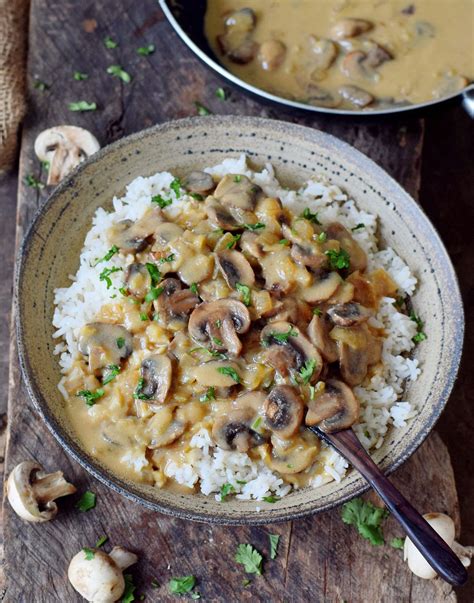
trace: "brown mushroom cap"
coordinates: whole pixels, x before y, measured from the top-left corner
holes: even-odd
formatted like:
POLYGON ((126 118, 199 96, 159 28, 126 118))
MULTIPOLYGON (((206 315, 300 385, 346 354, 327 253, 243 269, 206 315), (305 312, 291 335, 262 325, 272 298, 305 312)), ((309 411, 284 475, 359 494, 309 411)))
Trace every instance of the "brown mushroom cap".
POLYGON ((216 417, 213 424, 212 431, 212 437, 217 446, 225 450, 236 450, 240 452, 246 452, 251 448, 260 444, 264 441, 263 437, 251 428, 255 415, 254 409, 246 407, 232 410, 216 417))
POLYGON ((152 354, 144 359, 141 364, 140 373, 143 380, 143 385, 140 392, 145 395, 147 399, 161 403, 165 401, 171 386, 172 376, 172 364, 171 360, 167 355, 161 354, 152 354))
POLYGON ((183 184, 185 189, 193 193, 203 194, 208 193, 215 187, 214 181, 211 175, 205 172, 201 171, 193 171, 187 175, 184 179, 183 184))
POLYGON ((344 327, 350 327, 359 325, 368 320, 373 315, 372 311, 355 302, 349 302, 351 303, 337 304, 328 309, 328 314, 334 324, 344 327))
POLYGON ((373 24, 366 20, 353 18, 344 18, 337 22, 330 30, 330 37, 336 40, 343 40, 349 38, 355 37, 372 29, 373 28, 373 24))
POLYGON ((316 277, 314 283, 310 286, 304 289, 302 293, 302 296, 304 300, 310 303, 318 303, 327 300, 334 295, 343 282, 343 280, 337 272, 323 272, 320 276, 316 277))
POLYGON ((312 465, 316 459, 320 448, 320 443, 318 438, 309 430, 304 430, 300 435, 294 436, 289 440, 282 439, 275 433, 272 435, 271 444, 265 444, 261 448, 263 451, 263 459, 266 465, 272 470, 285 475, 292 475, 303 471, 312 465))
POLYGON ((121 360, 127 358, 133 352, 133 337, 126 328, 120 325, 100 322, 93 322, 85 325, 81 330, 78 345, 79 351, 86 356, 88 356, 89 366, 91 371, 95 372, 109 365, 119 365, 121 360))
POLYGON ((326 381, 324 393, 319 396, 315 399, 308 402, 308 411, 306 415, 306 425, 311 426, 316 425, 325 432, 330 433, 351 427, 354 423, 358 421, 360 408, 359 402, 350 387, 343 382, 334 379, 326 381))
POLYGON ((342 327, 336 326, 331 330, 330 337, 337 342, 341 375, 345 382, 352 386, 361 384, 367 375, 367 370, 369 359, 369 348, 372 342, 372 337, 365 325, 351 327, 342 327))
POLYGON ((257 196, 261 189, 250 181, 245 175, 228 174, 221 179, 214 192, 214 196, 225 208, 252 211, 255 209, 257 196))
POLYGON ((309 323, 307 332, 310 340, 319 351, 325 360, 330 363, 338 361, 338 351, 336 342, 330 338, 329 334, 332 326, 328 318, 324 313, 320 315, 314 315, 310 323, 309 323))
POLYGON ((250 8, 244 8, 230 12, 225 19, 225 33, 216 37, 222 53, 228 56, 230 60, 238 64, 245 64, 251 61, 255 56, 259 47, 252 39, 251 34, 255 27, 256 21, 255 12, 250 8))
POLYGON ((163 221, 163 216, 159 208, 153 208, 145 212, 145 213, 140 219, 135 222, 131 220, 124 220, 112 225, 108 231, 108 238, 111 245, 115 245, 122 251, 126 253, 135 253, 144 249, 147 245, 149 240, 154 233, 156 229, 163 221))
POLYGON ((294 389, 287 385, 280 385, 273 388, 265 401, 264 408, 267 426, 273 431, 278 432, 280 437, 287 438, 293 436, 299 429, 303 420, 304 406, 303 400, 299 397, 294 389))
POLYGON ((143 299, 148 292, 151 286, 151 277, 146 266, 141 263, 133 263, 127 266, 124 276, 124 280, 129 294, 138 299, 143 299))
POLYGON ((167 278, 160 282, 159 287, 163 291, 153 303, 157 312, 164 313, 167 320, 177 319, 182 321, 186 319, 200 301, 199 297, 189 289, 182 289, 182 284, 178 279, 172 278, 167 278))
POLYGON ((226 281, 231 288, 235 289, 237 284, 245 285, 251 287, 255 284, 255 277, 254 272, 250 264, 243 254, 235 250, 226 250, 218 251, 216 255, 217 259, 217 263, 226 281))
POLYGON ((221 299, 211 302, 205 302, 196 307, 190 317, 188 327, 190 336, 198 342, 210 342, 212 347, 219 350, 226 350, 230 355, 239 356, 242 345, 237 335, 247 332, 251 323, 249 312, 245 305, 240 301, 229 298, 221 299))
POLYGON ((205 200, 204 208, 211 224, 216 228, 221 228, 230 231, 242 229, 241 223, 237 220, 234 217, 227 208, 223 207, 214 197, 210 196, 205 200))

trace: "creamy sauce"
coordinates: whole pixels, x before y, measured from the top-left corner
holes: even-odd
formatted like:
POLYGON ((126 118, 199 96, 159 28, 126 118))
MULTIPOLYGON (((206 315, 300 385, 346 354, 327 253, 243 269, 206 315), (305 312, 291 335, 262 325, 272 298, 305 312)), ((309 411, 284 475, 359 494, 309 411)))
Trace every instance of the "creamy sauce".
MULTIPOLYGON (((208 3, 205 21, 205 34, 216 55, 231 72, 255 86, 284 97, 317 105, 355 109, 397 103, 419 103, 451 94, 461 89, 474 79, 474 0, 380 0, 373 2, 364 0, 213 0, 208 3), (255 55, 247 64, 236 64, 228 47, 236 42, 225 38, 226 20, 233 10, 252 8, 255 15, 254 29, 247 35, 256 45, 243 57, 245 61, 255 55), (377 66, 369 69, 365 61, 362 70, 355 59, 347 58, 351 52, 367 53, 374 43, 390 54, 377 66), (334 29, 345 19, 363 19, 370 29, 352 37, 337 36, 334 29), (283 44, 283 53, 273 66, 265 62, 261 49, 271 41, 283 44), (356 99, 347 99, 351 91, 342 94, 342 87, 354 86, 368 94, 356 93, 356 99), (328 39, 332 52, 327 54, 328 39)), ((275 57, 275 46, 268 50, 275 57)))

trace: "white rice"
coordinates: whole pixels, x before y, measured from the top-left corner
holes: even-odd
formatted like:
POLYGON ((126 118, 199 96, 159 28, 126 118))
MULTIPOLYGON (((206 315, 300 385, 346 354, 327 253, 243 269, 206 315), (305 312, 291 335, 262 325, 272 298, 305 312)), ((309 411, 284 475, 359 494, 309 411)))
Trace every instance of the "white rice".
MULTIPOLYGON (((137 220, 150 206, 151 196, 164 194, 175 202, 164 210, 171 217, 179 213, 181 204, 190 200, 184 195, 178 199, 169 187, 175 176, 164 171, 147 178, 139 177, 128 185, 124 197, 113 199, 114 211, 109 213, 100 207, 94 215, 92 227, 86 237, 77 274, 70 276, 72 285, 55 291, 54 336, 59 342, 56 348, 62 372, 66 373, 77 353, 78 330, 86 323, 92 321, 102 305, 109 302, 112 295, 116 295, 123 279, 121 271, 111 275, 113 290, 98 279, 104 264, 93 265, 108 252, 109 245, 105 234, 112 224, 125 219, 137 220)), ((377 217, 359 209, 346 193, 323 178, 314 178, 296 191, 281 187, 270 163, 260 172, 252 171, 244 154, 237 159, 230 158, 206 171, 219 178, 229 173, 245 174, 269 195, 279 197, 284 205, 299 214, 306 206, 317 213, 322 223, 338 221, 350 229, 362 223, 365 228, 354 231, 353 236, 368 254, 369 270, 383 267, 397 284, 401 296, 413 294, 417 280, 404 261, 390 248, 379 250, 376 237, 377 217)), ((417 360, 406 357, 414 346, 412 340, 417 330, 416 324, 407 316, 397 311, 391 298, 382 298, 378 315, 371 319, 373 325, 383 327, 388 334, 383 345, 383 372, 372 378, 367 386, 354 388, 361 403, 360 422, 353 427, 366 449, 379 448, 390 428, 403 428, 416 413, 416 408, 402 397, 406 380, 416 380, 420 372, 417 360)), ((225 451, 213 446, 208 430, 201 428, 191 439, 191 449, 185 464, 168 463, 165 474, 188 487, 198 483, 203 494, 208 495, 219 492, 222 484, 231 483, 239 499, 262 499, 270 495, 283 496, 292 489, 261 461, 254 461, 245 453, 225 451)), ((319 460, 324 471, 311 482, 315 488, 332 480, 341 481, 349 465, 335 451, 323 445, 319 460)), ((139 472, 150 468, 144 450, 122 458, 121 462, 139 472)), ((123 268, 131 261, 125 255, 115 255, 106 265, 123 268)), ((62 395, 68 396, 61 382, 59 386, 62 395)))

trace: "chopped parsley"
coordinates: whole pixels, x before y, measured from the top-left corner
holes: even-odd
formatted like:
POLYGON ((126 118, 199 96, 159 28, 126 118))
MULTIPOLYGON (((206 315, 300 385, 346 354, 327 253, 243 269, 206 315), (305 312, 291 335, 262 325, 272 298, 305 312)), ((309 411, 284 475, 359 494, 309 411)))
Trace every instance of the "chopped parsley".
POLYGON ((44 188, 45 184, 39 181, 35 176, 31 175, 26 175, 24 182, 26 186, 39 190, 44 188))
POLYGON ((157 266, 154 264, 147 262, 145 265, 148 272, 150 276, 151 280, 152 287, 155 287, 161 279, 161 275, 157 266))
POLYGON ((322 316, 323 313, 322 310, 316 307, 312 310, 313 314, 319 317, 322 316))
POLYGON ((152 287, 145 297, 145 302, 151 302, 155 300, 163 293, 164 289, 164 287, 152 287))
POLYGON ((108 540, 109 539, 108 536, 104 535, 97 540, 97 541, 95 545, 96 548, 99 548, 103 546, 108 540))
POLYGON ((151 587, 155 589, 159 588, 161 586, 156 578, 153 578, 151 582, 151 587))
POLYGON ((88 79, 88 74, 79 71, 75 71, 73 74, 73 79, 77 81, 82 81, 88 79))
POLYGON ((131 603, 136 599, 134 594, 136 587, 133 581, 133 576, 130 574, 124 574, 125 588, 122 596, 120 600, 123 603, 131 603))
POLYGON ((311 212, 309 208, 305 208, 302 214, 301 213, 301 217, 310 221, 317 225, 321 225, 321 223, 318 219, 318 215, 317 211, 316 213, 311 212))
POLYGON ((279 242, 279 244, 286 246, 289 245, 290 241, 287 239, 281 239, 279 242))
POLYGON ((190 290, 196 295, 198 296, 199 294, 198 287, 197 283, 192 283, 190 286, 190 290))
POLYGON ((260 222, 255 223, 257 224, 245 224, 242 226, 246 229, 250 231, 256 231, 265 228, 265 224, 260 222))
POLYGON ((130 83, 132 78, 131 77, 121 66, 117 65, 111 65, 106 69, 107 73, 122 80, 125 83, 130 83))
POLYGON ((43 167, 47 170, 51 169, 50 168, 50 162, 47 160, 43 160, 40 162, 43 167))
POLYGON ((140 312, 140 320, 143 321, 147 321, 148 319, 148 315, 146 313, 142 312, 141 314, 140 312))
POLYGON ((241 485, 246 485, 247 483, 247 481, 241 480, 236 480, 237 483, 241 485))
POLYGON ((272 496, 267 496, 262 499, 263 500, 268 503, 272 503, 272 504, 278 501, 279 499, 278 497, 271 495, 272 496))
POLYGON ((393 306, 398 309, 402 309, 405 303, 405 298, 401 296, 400 296, 396 298, 395 302, 393 302, 393 306))
POLYGON ((120 373, 120 366, 116 365, 109 365, 106 367, 107 375, 103 380, 101 384, 106 385, 116 378, 115 377, 120 373))
POLYGON ((39 80, 35 80, 34 84, 34 88, 41 91, 45 91, 45 90, 49 89, 49 85, 44 82, 44 81, 39 80))
POLYGON ((212 339, 213 343, 217 346, 223 346, 223 344, 222 340, 216 337, 212 337, 212 339))
POLYGON ((412 321, 416 323, 417 327, 417 331, 416 335, 412 338, 413 343, 418 343, 427 339, 427 335, 424 333, 423 328, 424 324, 421 318, 412 311, 409 316, 409 317, 412 321))
POLYGON ((252 545, 248 544, 240 544, 237 549, 235 556, 235 560, 239 563, 243 565, 246 572, 249 573, 253 573, 258 575, 262 575, 262 563, 263 559, 261 554, 252 545))
POLYGON ((133 396, 135 399, 144 400, 150 400, 152 396, 143 393, 143 389, 145 386, 145 379, 142 377, 140 377, 137 386, 134 391, 133 396))
POLYGON ((88 547, 83 547, 83 549, 82 549, 85 555, 85 559, 87 560, 91 560, 94 558, 95 554, 94 550, 88 547))
POLYGON ((363 228, 365 228, 365 224, 361 223, 358 223, 355 227, 351 228, 351 231, 354 232, 359 230, 363 228))
POLYGON ((250 306, 251 302, 251 292, 250 287, 247 286, 240 283, 236 283, 235 287, 237 291, 241 294, 242 298, 242 302, 243 302, 245 306, 250 306))
POLYGON ((234 182, 236 183, 240 183, 242 178, 242 176, 240 175, 235 175, 234 178, 234 182))
POLYGON ((343 522, 355 526, 361 536, 367 540, 373 545, 376 546, 384 544, 383 534, 381 525, 384 519, 390 514, 386 509, 376 507, 369 502, 367 502, 360 498, 356 498, 343 505, 341 513, 343 522))
POLYGON ((161 258, 159 261, 160 264, 173 262, 175 259, 175 254, 171 253, 173 254, 171 254, 164 258, 161 258))
POLYGON ((172 189, 178 199, 181 195, 181 189, 182 187, 181 182, 179 178, 175 178, 171 183, 170 185, 170 189, 172 189))
POLYGON ((327 234, 326 232, 322 232, 316 237, 318 242, 324 243, 327 239, 327 234))
POLYGON ((339 251, 332 249, 326 250, 325 254, 328 258, 330 267, 334 270, 348 269, 350 266, 350 256, 342 247, 339 251))
POLYGON ((117 346, 120 350, 121 349, 124 347, 125 343, 125 339, 122 337, 120 337, 116 339, 117 346))
POLYGON ((95 111, 97 108, 97 104, 94 102, 88 102, 84 100, 79 101, 75 102, 70 102, 68 105, 69 110, 75 112, 95 111))
POLYGON ((290 326, 287 332, 282 332, 272 331, 263 342, 263 346, 268 347, 271 343, 273 339, 280 344, 287 344, 289 337, 294 337, 298 336, 298 332, 290 326))
POLYGON ((269 534, 270 548, 270 557, 272 560, 276 558, 280 536, 278 535, 269 534))
POLYGON ((119 44, 115 41, 109 36, 107 36, 104 40, 104 44, 106 48, 111 49, 113 49, 117 48, 119 44))
POLYGON ((195 587, 196 583, 196 578, 190 574, 189 576, 179 577, 175 577, 170 580, 168 584, 169 589, 170 593, 179 595, 188 593, 195 587))
POLYGON ((205 391, 207 392, 199 397, 199 401, 204 403, 213 400, 215 400, 215 389, 212 385, 205 391))
POLYGON ((103 257, 95 261, 97 262, 91 266, 94 267, 98 265, 98 264, 103 262, 105 261, 109 261, 113 256, 119 252, 119 250, 117 246, 113 245, 103 257))
POLYGON ((86 512, 96 507, 96 494, 90 491, 85 491, 77 502, 75 506, 78 510, 82 512, 86 512))
POLYGON ((110 268, 104 268, 100 274, 99 276, 99 280, 105 282, 108 290, 112 285, 112 280, 110 279, 110 275, 112 274, 124 270, 120 267, 114 267, 110 268))
POLYGON ((153 203, 157 203, 162 210, 163 208, 168 206, 172 204, 172 200, 170 199, 165 199, 160 195, 156 195, 151 198, 151 202, 153 203))
POLYGON ((227 97, 224 88, 220 87, 216 89, 215 93, 216 97, 223 101, 226 100, 227 97))
POLYGON ((218 367, 217 370, 220 374, 226 375, 231 377, 235 382, 240 384, 241 383, 241 379, 237 372, 232 367, 228 366, 223 366, 225 367, 218 367))
POLYGON ((251 427, 252 430, 257 431, 258 431, 259 428, 262 422, 262 417, 258 416, 252 424, 251 427))
POLYGON ((317 361, 314 359, 308 359, 298 372, 298 374, 303 384, 308 384, 312 377, 317 364, 317 361))
POLYGON ((220 491, 220 497, 221 502, 224 502, 226 497, 230 494, 235 493, 235 489, 233 485, 232 484, 227 482, 222 485, 220 491))
POLYGON ((194 199, 198 201, 203 201, 204 199, 203 195, 202 195, 198 193, 190 192, 189 195, 190 196, 194 199))
POLYGON ((97 399, 101 398, 105 394, 104 390, 100 388, 94 392, 90 390, 81 390, 76 393, 76 396, 84 398, 84 400, 87 406, 92 407, 95 403, 97 399))
POLYGON ((242 586, 245 587, 249 586, 250 585, 252 581, 251 580, 247 578, 248 579, 243 579, 242 582, 242 586))
POLYGON ((150 44, 148 45, 143 47, 139 47, 136 51, 138 55, 143 56, 148 56, 154 53, 155 51, 155 46, 154 44, 150 44))
POLYGON ((232 235, 232 240, 228 243, 226 244, 226 248, 228 249, 232 249, 240 239, 241 238, 241 234, 240 233, 238 234, 232 235))
POLYGON ((215 323, 217 328, 221 328, 222 326, 222 320, 218 319, 217 319, 215 323))
POLYGON ((199 102, 195 100, 194 104, 196 108, 198 115, 203 116, 207 116, 212 114, 212 113, 209 109, 199 102))
POLYGON ((391 540, 390 545, 391 546, 394 548, 399 549, 403 549, 405 540, 402 538, 396 537, 391 540))

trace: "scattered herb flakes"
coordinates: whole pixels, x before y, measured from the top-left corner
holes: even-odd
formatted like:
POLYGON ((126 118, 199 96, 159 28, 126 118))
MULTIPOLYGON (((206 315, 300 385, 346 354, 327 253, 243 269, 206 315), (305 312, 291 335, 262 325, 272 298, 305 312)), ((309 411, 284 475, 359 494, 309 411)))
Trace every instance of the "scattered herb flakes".
POLYGON ((317 361, 314 359, 308 359, 298 372, 298 374, 303 384, 308 384, 311 379, 317 364, 317 361))
POLYGON ((280 498, 272 495, 271 496, 267 496, 262 498, 262 500, 268 503, 270 503, 272 504, 278 501, 279 499, 280 498))
POLYGON ((47 160, 43 160, 40 162, 42 167, 49 171, 50 167, 50 162, 47 160))
POLYGON ((317 236, 317 241, 322 243, 326 242, 327 238, 327 234, 326 232, 322 232, 318 235, 317 236))
POLYGON ((190 290, 196 295, 198 296, 199 294, 198 286, 197 283, 192 283, 190 286, 190 290))
POLYGON ((139 377, 138 383, 134 391, 133 396, 135 399, 144 400, 150 400, 152 396, 143 393, 143 389, 145 386, 145 380, 142 376, 140 379, 139 377))
POLYGON ((141 314, 140 312, 140 320, 143 321, 147 321, 148 319, 148 315, 146 313, 142 312, 141 314))
POLYGON ((198 115, 203 116, 207 116, 212 114, 212 113, 209 109, 199 102, 195 100, 194 104, 196 108, 197 112, 198 115))
POLYGON ((270 346, 273 339, 280 344, 284 344, 288 342, 289 337, 294 337, 298 336, 298 332, 290 326, 287 332, 280 333, 276 331, 272 331, 264 341, 263 344, 266 347, 270 346))
POLYGON ((349 254, 342 248, 338 251, 334 249, 325 250, 325 254, 328 258, 331 269, 336 270, 346 269, 345 268, 349 269, 350 265, 350 258, 349 254))
POLYGON ((109 365, 106 367, 107 375, 103 380, 101 384, 106 385, 115 379, 115 377, 119 374, 121 369, 119 365, 109 365))
POLYGON ((195 587, 196 583, 196 578, 190 574, 189 576, 179 577, 174 577, 169 581, 168 586, 170 593, 178 595, 183 594, 189 593, 195 587))
POLYGON ((213 343, 217 346, 223 346, 223 344, 222 340, 216 337, 212 337, 213 343))
POLYGON ((225 367, 218 367, 217 370, 220 373, 224 375, 230 376, 235 382, 240 384, 241 383, 241 379, 237 372, 232 367, 228 366, 223 366, 225 367))
POLYGON ((46 83, 43 81, 39 80, 35 80, 33 85, 36 90, 43 91, 48 90, 50 86, 46 83))
POLYGON ((160 586, 160 584, 156 578, 153 578, 151 582, 151 587, 155 589, 159 588, 160 586))
POLYGON ((197 592, 191 592, 191 599, 196 600, 200 599, 201 598, 201 594, 200 593, 196 591, 197 592))
POLYGON ((136 587, 133 580, 133 576, 130 574, 124 574, 125 588, 121 599, 119 600, 123 603, 131 603, 136 599, 134 594, 136 587))
POLYGON ((198 201, 203 201, 204 199, 203 195, 202 195, 198 193, 190 192, 189 195, 190 196, 194 199, 198 201))
POLYGON ((117 346, 120 350, 121 349, 124 347, 125 343, 125 339, 122 337, 120 337, 116 339, 117 346))
POLYGON ((217 318, 215 325, 216 323, 216 327, 220 329, 222 326, 222 320, 218 319, 217 318))
POLYGON ((104 40, 104 44, 106 48, 110 49, 114 49, 118 47, 120 45, 109 36, 107 36, 104 40))
POLYGON ((217 98, 223 101, 225 101, 227 98, 226 91, 221 87, 220 87, 216 89, 215 94, 217 98))
POLYGON ((149 45, 143 47, 139 47, 136 51, 138 55, 143 56, 148 56, 154 53, 155 51, 155 45, 153 44, 147 44, 149 45))
POLYGON ((280 536, 278 535, 269 534, 270 548, 270 557, 273 561, 277 556, 277 553, 280 536))
POLYGON ((104 390, 100 388, 95 391, 87 390, 81 390, 76 393, 76 396, 84 398, 84 400, 87 406, 92 407, 98 399, 104 395, 104 390))
POLYGON ((262 575, 262 556, 252 545, 248 544, 241 544, 237 546, 237 551, 235 555, 235 560, 239 563, 243 565, 246 572, 249 573, 253 573, 258 575, 262 575))
POLYGON ((95 554, 94 550, 88 547, 83 547, 82 551, 84 552, 86 561, 87 560, 91 560, 94 558, 95 554))
POLYGON ((103 546, 108 540, 109 539, 108 536, 104 535, 97 540, 97 541, 95 545, 96 548, 99 548, 103 546))
POLYGON ((145 265, 148 272, 150 276, 151 280, 152 287, 155 287, 157 284, 161 279, 161 275, 158 268, 155 264, 148 262, 145 265))
POLYGON ((221 486, 220 493, 220 498, 221 502, 224 502, 226 497, 230 494, 235 493, 235 489, 233 485, 230 483, 225 483, 221 486))
POLYGON ((175 254, 173 253, 159 260, 159 262, 160 264, 173 262, 175 259, 175 254))
POLYGON ((107 73, 122 80, 125 83, 130 83, 132 79, 132 78, 129 73, 126 72, 121 66, 117 65, 111 65, 106 69, 107 73))
POLYGON ((211 387, 208 387, 205 394, 203 394, 199 397, 199 401, 204 403, 216 399, 214 386, 209 386, 211 387))
POLYGON ((258 416, 252 424, 251 427, 252 430, 257 431, 258 431, 259 428, 262 422, 262 417, 258 416))
POLYGON ((240 485, 246 485, 247 483, 247 481, 243 480, 236 480, 236 483, 240 485))
POLYGON ((237 291, 241 294, 242 298, 242 302, 243 302, 245 306, 250 306, 251 302, 251 292, 250 287, 247 286, 240 283, 236 283, 235 287, 237 291))
POLYGON ((313 314, 319 317, 322 316, 323 313, 322 310, 316 307, 312 310, 313 314))
POLYGON ((417 331, 416 335, 412 338, 413 343, 418 343, 427 339, 427 335, 424 333, 423 328, 424 324, 421 318, 412 311, 409 316, 409 317, 412 321, 416 323, 417 327, 417 331))
POLYGON ((401 296, 400 296, 396 298, 395 302, 393 302, 393 306, 399 310, 402 309, 405 303, 405 298, 401 296))
POLYGON ((364 228, 365 228, 365 224, 361 223, 360 223, 355 226, 356 227, 351 228, 351 231, 354 232, 355 232, 364 228))
POLYGON ((43 189, 45 186, 45 184, 39 181, 35 176, 31 175, 26 175, 24 181, 25 185, 31 188, 33 188, 39 190, 43 189))
POLYGON ((386 509, 376 507, 369 502, 367 502, 360 498, 356 498, 343 505, 341 513, 343 522, 355 526, 361 536, 370 542, 371 544, 376 546, 384 544, 383 534, 381 525, 383 521, 389 514, 386 509))
POLYGON ((232 249, 237 243, 240 239, 241 238, 241 234, 239 232, 238 234, 232 235, 232 238, 229 243, 226 244, 226 249, 232 249))
POLYGON ((109 261, 113 256, 119 252, 119 250, 117 246, 113 245, 104 256, 96 261, 92 266, 93 267, 97 266, 100 262, 101 263, 105 261, 109 261))
POLYGON ((260 222, 255 223, 257 224, 244 224, 243 227, 248 230, 251 231, 256 231, 265 228, 265 224, 260 222))
POLYGON ((247 578, 242 580, 242 586, 245 587, 249 586, 251 584, 251 580, 247 578))
POLYGON ((73 79, 76 81, 83 81, 87 79, 88 79, 89 76, 86 73, 78 71, 74 71, 73 75, 73 79))
POLYGON ((78 112, 95 111, 97 108, 97 104, 94 102, 88 102, 84 100, 79 101, 75 102, 70 102, 68 105, 69 110, 74 112, 78 112))
POLYGON ((109 268, 104 268, 100 274, 99 276, 99 280, 105 282, 108 290, 112 285, 112 280, 110 279, 110 275, 112 274, 124 270, 120 267, 113 267, 109 268))
POLYGON ((314 400, 315 398, 315 386, 311 385, 309 385, 310 395, 310 400, 314 400))
POLYGON ((234 182, 236 183, 240 183, 242 178, 242 176, 238 174, 234 176, 234 182))
POLYGON ((279 242, 279 244, 286 246, 288 246, 290 242, 288 239, 281 239, 279 242))
POLYGON ((394 548, 399 549, 404 549, 404 542, 405 542, 404 538, 403 538, 396 537, 391 540, 390 545, 391 546, 394 548))
POLYGON ((145 302, 151 302, 155 300, 163 293, 164 289, 163 287, 152 287, 145 297, 145 302))
POLYGON ((181 195, 181 191, 182 187, 181 182, 179 178, 175 178, 171 183, 170 185, 170 189, 172 189, 178 199, 181 195))
POLYGON ((161 209, 162 209, 172 204, 172 199, 165 199, 160 195, 156 195, 151 198, 151 202, 153 203, 157 203, 161 209))
POLYGON ((306 207, 301 215, 301 217, 310 221, 317 225, 321 225, 321 223, 318 219, 318 215, 317 211, 316 213, 311 212, 309 208, 307 206, 307 209, 306 207))
POLYGON ((78 510, 82 512, 86 512, 96 507, 96 494, 90 491, 85 491, 82 495, 78 501, 75 506, 78 510))

